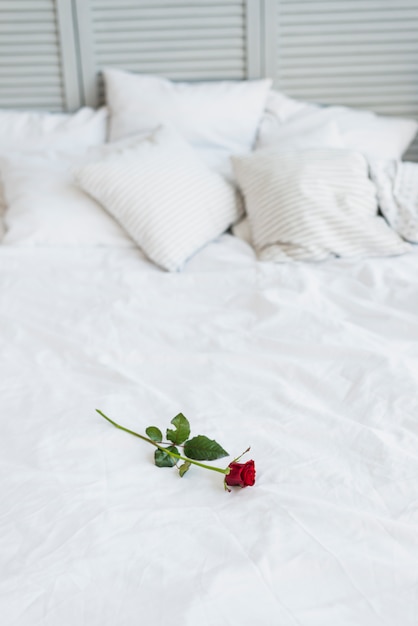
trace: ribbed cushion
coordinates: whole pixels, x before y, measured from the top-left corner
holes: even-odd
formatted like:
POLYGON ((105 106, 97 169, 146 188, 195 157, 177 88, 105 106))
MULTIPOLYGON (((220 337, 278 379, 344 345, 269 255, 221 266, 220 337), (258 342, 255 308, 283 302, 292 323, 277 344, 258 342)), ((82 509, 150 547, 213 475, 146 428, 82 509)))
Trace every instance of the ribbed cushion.
POLYGON ((106 148, 102 160, 88 164, 75 172, 75 178, 79 185, 99 202, 125 229, 147 256, 158 265, 170 271, 177 271, 192 254, 221 234, 240 217, 240 208, 234 188, 218 174, 210 170, 198 157, 193 149, 172 129, 160 128, 147 138, 132 138, 106 148))
POLYGON ((401 254, 410 248, 391 230, 383 219, 377 216, 377 207, 375 187, 368 177, 368 167, 365 158, 358 153, 335 149, 324 149, 285 153, 257 152, 250 156, 233 158, 235 174, 244 196, 250 225, 252 242, 261 260, 284 261, 291 259, 320 261, 331 256, 348 257, 360 257, 401 254))

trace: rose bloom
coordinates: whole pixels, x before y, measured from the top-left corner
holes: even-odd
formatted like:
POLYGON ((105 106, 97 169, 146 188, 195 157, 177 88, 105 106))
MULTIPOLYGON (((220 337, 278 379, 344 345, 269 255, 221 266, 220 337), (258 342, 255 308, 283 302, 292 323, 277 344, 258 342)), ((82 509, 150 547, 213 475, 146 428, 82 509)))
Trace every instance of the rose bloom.
POLYGON ((253 486, 255 483, 255 464, 253 460, 250 460, 245 463, 232 462, 228 467, 230 468, 230 473, 225 476, 225 481, 226 485, 231 486, 241 486, 239 487, 253 486))

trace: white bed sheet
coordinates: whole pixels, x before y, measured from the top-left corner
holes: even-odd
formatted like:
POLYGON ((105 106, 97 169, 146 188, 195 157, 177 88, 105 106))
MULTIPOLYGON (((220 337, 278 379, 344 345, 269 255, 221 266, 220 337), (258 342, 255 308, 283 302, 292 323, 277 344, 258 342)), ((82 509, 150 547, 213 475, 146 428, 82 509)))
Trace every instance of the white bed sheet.
POLYGON ((1 361, 0 616, 5 626, 127 626, 147 625, 254 626, 417 626, 418 613, 418 252, 397 258, 277 266, 258 263, 248 245, 226 235, 193 258, 183 274, 165 274, 149 264, 134 249, 0 249, 0 347, 1 361), (257 485, 225 494, 220 475, 194 468, 181 480, 175 470, 155 468, 150 446, 112 427, 94 413, 96 406, 127 426, 142 432, 150 424, 164 426, 181 410, 190 419, 193 433, 204 433, 217 439, 233 456, 252 444, 251 456, 257 463, 257 485))

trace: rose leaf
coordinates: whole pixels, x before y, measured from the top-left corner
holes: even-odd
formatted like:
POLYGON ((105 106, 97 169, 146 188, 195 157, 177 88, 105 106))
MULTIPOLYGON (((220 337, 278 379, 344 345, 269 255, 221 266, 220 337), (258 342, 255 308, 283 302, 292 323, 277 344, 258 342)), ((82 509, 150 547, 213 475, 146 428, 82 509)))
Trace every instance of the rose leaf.
MULTIPOLYGON (((154 454, 155 465, 159 467, 173 467, 177 463, 178 459, 169 455, 162 450, 157 449, 154 454)), ((177 448, 173 446, 168 446, 166 449, 176 454, 180 454, 177 448)))
POLYGON ((189 462, 184 462, 179 468, 179 473, 180 477, 183 477, 184 475, 189 469, 191 465, 191 463, 189 462))
POLYGON ((182 444, 187 440, 190 435, 190 426, 189 422, 185 416, 181 413, 180 413, 172 419, 171 422, 175 427, 175 429, 167 429, 166 435, 168 440, 172 441, 174 444, 178 445, 182 444))
POLYGON ((148 437, 153 441, 158 443, 162 441, 163 437, 162 433, 160 429, 154 426, 149 426, 145 431, 148 437))
POLYGON ((215 460, 229 455, 215 440, 212 440, 205 436, 199 435, 186 442, 184 448, 185 455, 190 458, 196 460, 215 460))

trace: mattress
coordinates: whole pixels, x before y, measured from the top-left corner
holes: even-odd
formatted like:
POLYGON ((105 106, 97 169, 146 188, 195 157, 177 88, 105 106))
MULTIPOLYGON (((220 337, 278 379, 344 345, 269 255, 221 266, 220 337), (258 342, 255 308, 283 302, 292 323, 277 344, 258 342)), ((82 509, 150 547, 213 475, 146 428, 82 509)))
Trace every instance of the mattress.
POLYGON ((183 273, 167 274, 148 263, 136 249, 106 249, 0 248, 0 348, 1 360, 0 613, 5 626, 129 626, 146 625, 219 626, 416 626, 418 615, 418 251, 396 258, 279 265, 257 262, 249 245, 227 234, 194 256, 183 273), (96 407, 134 431, 143 432, 149 424, 164 426, 181 410, 190 420, 193 434, 205 433, 218 441, 235 457, 250 444, 257 470, 256 485, 226 493, 219 474, 194 467, 181 480, 176 470, 154 467, 152 447, 112 427, 95 413, 96 407))

